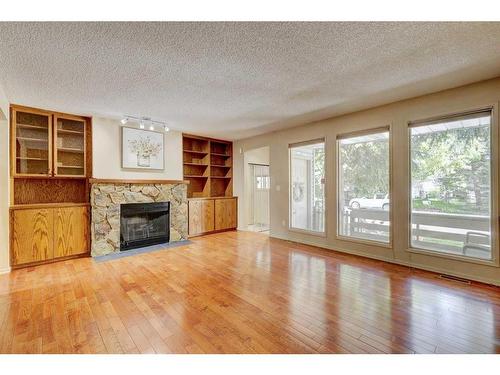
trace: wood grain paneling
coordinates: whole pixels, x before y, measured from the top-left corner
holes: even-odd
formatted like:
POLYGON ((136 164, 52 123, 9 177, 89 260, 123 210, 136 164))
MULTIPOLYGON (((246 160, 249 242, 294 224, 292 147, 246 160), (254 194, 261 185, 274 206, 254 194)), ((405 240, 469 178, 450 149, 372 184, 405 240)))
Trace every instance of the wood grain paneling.
POLYGON ((438 274, 271 238, 262 234, 232 231, 193 239, 188 245, 102 262, 84 258, 14 271, 0 277, 0 353, 284 353, 500 353, 500 288, 474 282, 470 285, 440 279, 438 274))
POLYGON ((231 199, 215 199, 215 230, 233 229, 237 227, 237 201, 236 197, 231 199))
POLYGON ((54 257, 65 257, 89 252, 88 234, 89 228, 89 211, 88 207, 67 207, 63 208, 54 208, 54 257))
POLYGON ((81 203, 88 202, 89 198, 87 192, 87 180, 83 179, 45 178, 16 178, 14 181, 14 204, 55 203, 61 203, 68 202, 81 203))
POLYGON ((30 209, 28 210, 16 210, 12 211, 11 220, 13 220, 12 247, 12 265, 16 265, 47 260, 53 258, 53 238, 52 234, 53 226, 53 216, 52 209, 30 209))
POLYGON ((213 231, 214 229, 214 200, 193 200, 189 202, 189 235, 194 236, 213 231))

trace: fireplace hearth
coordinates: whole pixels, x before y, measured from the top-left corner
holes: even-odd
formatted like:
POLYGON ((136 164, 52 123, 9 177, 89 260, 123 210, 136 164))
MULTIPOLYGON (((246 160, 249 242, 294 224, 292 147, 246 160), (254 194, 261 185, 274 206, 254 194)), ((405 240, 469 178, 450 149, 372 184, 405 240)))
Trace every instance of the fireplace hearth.
POLYGON ((170 202, 155 202, 153 203, 132 203, 120 205, 120 251, 128 250, 156 244, 168 243, 170 239, 170 202))

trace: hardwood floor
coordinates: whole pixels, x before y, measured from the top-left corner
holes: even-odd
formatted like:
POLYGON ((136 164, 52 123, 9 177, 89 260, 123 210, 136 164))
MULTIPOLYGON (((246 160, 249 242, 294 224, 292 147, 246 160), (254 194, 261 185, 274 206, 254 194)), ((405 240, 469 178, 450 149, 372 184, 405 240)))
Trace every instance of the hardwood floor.
POLYGON ((19 270, 0 276, 0 353, 500 353, 500 288, 475 283, 468 285, 440 279, 436 274, 278 240, 253 232, 227 232, 193 239, 192 244, 167 250, 132 256, 101 263, 85 258, 19 270))

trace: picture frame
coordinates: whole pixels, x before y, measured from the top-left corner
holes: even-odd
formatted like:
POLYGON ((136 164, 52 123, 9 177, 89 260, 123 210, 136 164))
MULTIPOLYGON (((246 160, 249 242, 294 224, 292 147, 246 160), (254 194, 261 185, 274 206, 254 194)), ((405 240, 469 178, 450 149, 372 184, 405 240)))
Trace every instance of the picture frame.
POLYGON ((165 149, 164 134, 165 133, 122 126, 121 129, 121 165, 122 169, 146 170, 154 170, 159 171, 164 170, 165 149))

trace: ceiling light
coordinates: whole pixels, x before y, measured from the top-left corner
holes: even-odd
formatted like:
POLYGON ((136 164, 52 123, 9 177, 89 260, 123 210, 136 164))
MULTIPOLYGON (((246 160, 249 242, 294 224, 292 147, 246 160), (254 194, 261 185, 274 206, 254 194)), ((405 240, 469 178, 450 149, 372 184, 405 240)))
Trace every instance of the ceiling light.
POLYGON ((141 129, 144 129, 145 125, 144 126, 144 121, 141 120, 139 125, 141 129))
POLYGON ((154 126, 151 124, 149 128, 150 130, 154 130, 154 126))
POLYGON ((128 118, 124 118, 121 120, 121 124, 125 125, 128 121, 128 118))
POLYGON ((169 132, 169 130, 170 130, 168 126, 164 126, 164 130, 165 132, 169 132))

